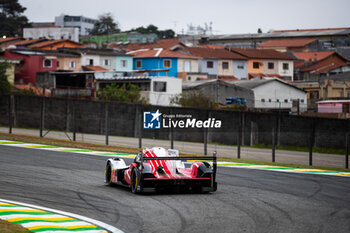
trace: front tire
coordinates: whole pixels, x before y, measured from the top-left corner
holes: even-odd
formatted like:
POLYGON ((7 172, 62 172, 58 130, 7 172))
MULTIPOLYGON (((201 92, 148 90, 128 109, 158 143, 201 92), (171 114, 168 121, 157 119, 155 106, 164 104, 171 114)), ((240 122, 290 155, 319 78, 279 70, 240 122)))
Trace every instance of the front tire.
POLYGON ((131 174, 131 178, 130 182, 131 192, 135 194, 139 193, 140 191, 137 189, 139 185, 140 181, 140 177, 137 171, 135 170, 137 169, 133 169, 131 174))

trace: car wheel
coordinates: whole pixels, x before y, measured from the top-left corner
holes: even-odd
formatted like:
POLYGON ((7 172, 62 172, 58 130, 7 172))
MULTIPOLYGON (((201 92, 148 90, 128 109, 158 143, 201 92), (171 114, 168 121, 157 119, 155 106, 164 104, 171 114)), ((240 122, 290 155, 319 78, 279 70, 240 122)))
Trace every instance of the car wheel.
POLYGON ((130 182, 131 192, 135 194, 139 192, 137 189, 138 186, 140 181, 139 179, 139 175, 135 169, 133 169, 131 174, 131 178, 130 182))
POLYGON ((107 183, 111 186, 113 185, 112 180, 112 169, 110 163, 108 163, 106 167, 106 171, 105 176, 106 183, 107 183))

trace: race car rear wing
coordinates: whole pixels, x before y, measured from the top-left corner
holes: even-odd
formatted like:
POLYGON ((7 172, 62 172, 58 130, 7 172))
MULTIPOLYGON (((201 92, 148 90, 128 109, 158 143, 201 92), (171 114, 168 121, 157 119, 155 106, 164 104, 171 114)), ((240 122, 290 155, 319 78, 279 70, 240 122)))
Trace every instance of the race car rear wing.
POLYGON ((141 167, 143 167, 143 161, 146 160, 179 160, 183 161, 192 160, 198 161, 199 160, 209 161, 213 161, 213 176, 214 174, 213 180, 215 181, 217 166, 217 153, 215 150, 213 153, 213 156, 193 157, 187 157, 189 156, 183 157, 144 157, 142 152, 141 154, 140 160, 141 164, 141 167))

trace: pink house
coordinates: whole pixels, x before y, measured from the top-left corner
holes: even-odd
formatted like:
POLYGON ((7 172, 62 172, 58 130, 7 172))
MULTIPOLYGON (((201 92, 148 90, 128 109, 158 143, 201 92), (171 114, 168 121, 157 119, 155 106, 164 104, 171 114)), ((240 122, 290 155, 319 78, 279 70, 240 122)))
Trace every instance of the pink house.
POLYGON ((350 99, 348 100, 329 100, 321 101, 317 102, 318 106, 318 113, 350 113, 350 99))

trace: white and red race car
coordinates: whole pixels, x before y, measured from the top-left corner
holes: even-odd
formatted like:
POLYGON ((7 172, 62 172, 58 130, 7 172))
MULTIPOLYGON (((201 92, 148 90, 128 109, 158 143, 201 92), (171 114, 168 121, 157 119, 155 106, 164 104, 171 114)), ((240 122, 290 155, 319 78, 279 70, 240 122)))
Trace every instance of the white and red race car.
POLYGON ((114 158, 108 159, 106 166, 105 181, 111 185, 116 184, 129 187, 133 193, 137 193, 145 191, 155 191, 163 189, 166 190, 173 187, 181 187, 201 192, 213 192, 217 190, 216 175, 216 170, 217 166, 216 161, 216 153, 215 151, 213 157, 179 157, 179 151, 170 149, 167 150, 160 147, 154 147, 154 148, 141 150, 129 167, 127 166, 124 160, 120 158, 114 158), (188 160, 196 161, 200 160, 202 162, 192 162, 190 167, 186 168, 184 161, 188 160), (213 161, 211 166, 207 161, 213 161))

